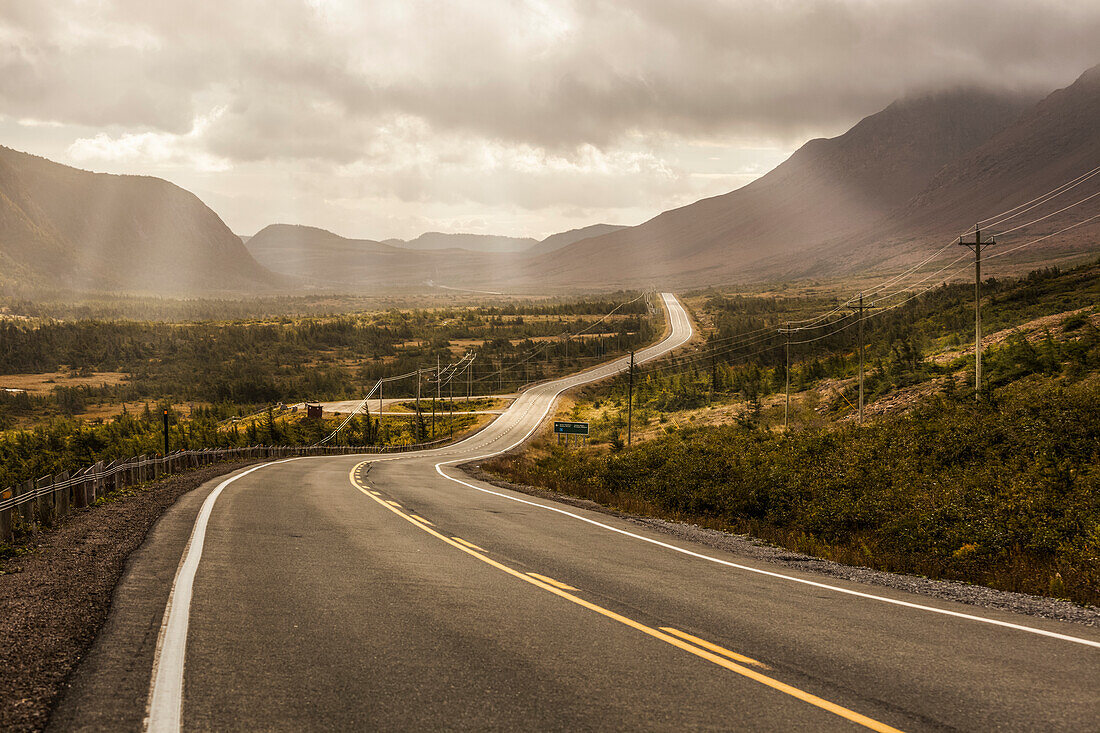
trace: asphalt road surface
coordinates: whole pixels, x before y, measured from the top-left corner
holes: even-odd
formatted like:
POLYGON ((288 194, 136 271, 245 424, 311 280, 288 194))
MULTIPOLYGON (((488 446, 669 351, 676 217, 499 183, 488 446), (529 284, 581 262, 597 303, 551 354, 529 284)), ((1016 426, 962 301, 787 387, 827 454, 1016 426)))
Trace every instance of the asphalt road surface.
MULTIPOLYGON (((470 479, 452 466, 514 446, 538 428, 560 391, 626 368, 621 360, 580 375, 532 387, 483 432, 449 448, 397 456, 309 458, 265 464, 196 491, 171 509, 132 559, 103 632, 52 720, 56 729, 243 730, 508 729, 931 730, 1097 730, 1100 723, 1100 629, 979 608, 785 569, 660 535, 624 520, 515 493, 470 479)), ((637 354, 641 362, 685 344, 693 332, 687 315, 674 296, 663 296, 672 328, 663 342, 637 354)))

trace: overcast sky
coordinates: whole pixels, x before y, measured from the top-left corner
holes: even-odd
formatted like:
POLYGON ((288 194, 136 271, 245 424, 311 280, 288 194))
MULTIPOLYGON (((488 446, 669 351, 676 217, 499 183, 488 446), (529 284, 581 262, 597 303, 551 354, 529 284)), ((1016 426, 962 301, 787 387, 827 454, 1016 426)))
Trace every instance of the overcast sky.
POLYGON ((311 224, 360 238, 411 237, 429 229, 541 236, 593 222, 636 224, 664 210, 739 187, 773 167, 810 137, 836 135, 899 96, 965 84, 1043 91, 1066 85, 1100 59, 1100 2, 941 0, 604 1, 230 0, 0 0, 0 143, 86 169, 158 175, 196 192, 238 233, 251 234, 272 221, 311 224))

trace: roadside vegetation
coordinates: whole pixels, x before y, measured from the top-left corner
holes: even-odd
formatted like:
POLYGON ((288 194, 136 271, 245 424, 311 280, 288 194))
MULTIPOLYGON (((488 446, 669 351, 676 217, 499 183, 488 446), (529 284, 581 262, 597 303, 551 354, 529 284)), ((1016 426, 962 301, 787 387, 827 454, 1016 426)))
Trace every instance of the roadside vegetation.
MULTIPOLYGON (((636 293, 618 293, 606 298, 568 301, 512 302, 475 306, 371 312, 336 315, 170 323, 154 321, 34 318, 0 320, 0 486, 109 459, 163 451, 162 411, 170 410, 170 448, 207 448, 255 444, 310 445, 327 436, 347 415, 312 420, 284 406, 304 401, 360 401, 379 379, 457 362, 464 354, 474 353, 471 370, 449 378, 441 387, 434 426, 431 414, 435 383, 423 376, 422 420, 390 414, 411 408, 409 403, 389 408, 381 421, 366 413, 349 422, 336 439, 347 445, 404 445, 465 432, 487 417, 450 414, 452 396, 456 413, 467 411, 460 401, 470 391, 474 396, 510 393, 529 382, 570 372, 655 340, 660 325, 636 293)), ((385 397, 415 398, 416 378, 386 383, 385 397)), ((497 403, 475 400, 469 410, 487 410, 497 403)))
MULTIPOLYGON (((974 312, 965 286, 946 286, 866 323, 868 424, 855 422, 857 356, 851 329, 792 351, 790 429, 783 431, 785 362, 781 339, 769 337, 746 350, 703 350, 704 359, 682 356, 635 373, 633 446, 626 446, 627 378, 585 390, 563 418, 591 421, 592 443, 581 450, 545 443, 526 453, 499 458, 482 466, 510 480, 587 498, 631 512, 674 518, 756 536, 788 548, 842 562, 1100 604, 1100 312, 1100 263, 1065 271, 1043 270, 1016 281, 990 282, 986 333, 1030 323, 1015 334, 1004 334, 985 351, 982 400, 974 399, 972 348, 965 350, 974 312), (762 354, 747 354, 770 344, 780 346, 762 354)), ((693 300, 699 321, 710 324, 713 345, 719 337, 801 318, 832 304, 819 298, 766 298, 707 294, 693 300)))

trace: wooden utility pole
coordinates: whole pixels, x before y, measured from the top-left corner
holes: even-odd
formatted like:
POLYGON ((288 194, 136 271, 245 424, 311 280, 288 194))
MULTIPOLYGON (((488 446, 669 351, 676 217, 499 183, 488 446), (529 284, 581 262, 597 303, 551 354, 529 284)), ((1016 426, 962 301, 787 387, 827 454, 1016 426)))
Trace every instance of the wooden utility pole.
POLYGON ((981 252, 984 247, 996 244, 995 237, 991 234, 984 240, 979 226, 975 225, 973 241, 959 237, 959 245, 973 249, 975 256, 975 384, 976 399, 981 400, 982 360, 981 296, 981 252))
POLYGON ((163 428, 164 450, 164 455, 167 456, 169 452, 169 412, 166 407, 163 411, 163 428))
POLYGON ((418 365, 417 374, 416 414, 416 421, 414 429, 415 437, 415 442, 419 443, 423 439, 419 432, 421 428, 421 410, 420 406, 421 390, 421 371, 418 365))
POLYGON ((790 353, 789 349, 790 343, 790 330, 789 323, 781 330, 785 337, 785 349, 786 363, 785 374, 786 378, 785 395, 784 428, 786 433, 789 423, 790 389, 790 353))
POLYGON ((469 403, 471 398, 472 384, 472 367, 474 360, 477 357, 472 356, 469 364, 467 368, 467 395, 466 400, 467 404, 469 403))
POLYGON ((634 376, 635 353, 631 350, 630 355, 629 377, 628 381, 629 385, 628 400, 628 447, 632 442, 632 403, 634 376))
MULTIPOLYGON (((859 371, 859 387, 858 410, 858 418, 859 424, 863 424, 864 418, 864 327, 863 323, 865 307, 864 304, 864 294, 860 292, 858 300, 858 307, 855 309, 858 313, 859 371)), ((869 306, 868 309, 873 308, 873 306, 869 306)))
POLYGON ((436 386, 437 386, 435 399, 432 404, 432 439, 434 440, 436 433, 436 406, 439 400, 439 385, 440 363, 439 356, 437 353, 437 369, 435 375, 436 386))
POLYGON ((383 407, 383 392, 384 378, 380 378, 379 383, 379 409, 378 414, 379 428, 380 426, 383 407))

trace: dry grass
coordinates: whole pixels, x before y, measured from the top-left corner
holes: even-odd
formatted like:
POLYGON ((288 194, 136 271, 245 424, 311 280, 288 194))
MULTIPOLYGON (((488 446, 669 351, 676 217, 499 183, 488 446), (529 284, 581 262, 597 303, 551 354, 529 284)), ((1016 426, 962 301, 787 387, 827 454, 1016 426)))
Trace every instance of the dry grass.
POLYGON ((98 372, 87 375, 78 375, 64 371, 44 373, 0 375, 0 389, 18 389, 34 394, 48 394, 56 387, 68 387, 112 385, 121 384, 129 378, 128 374, 120 372, 98 372))

